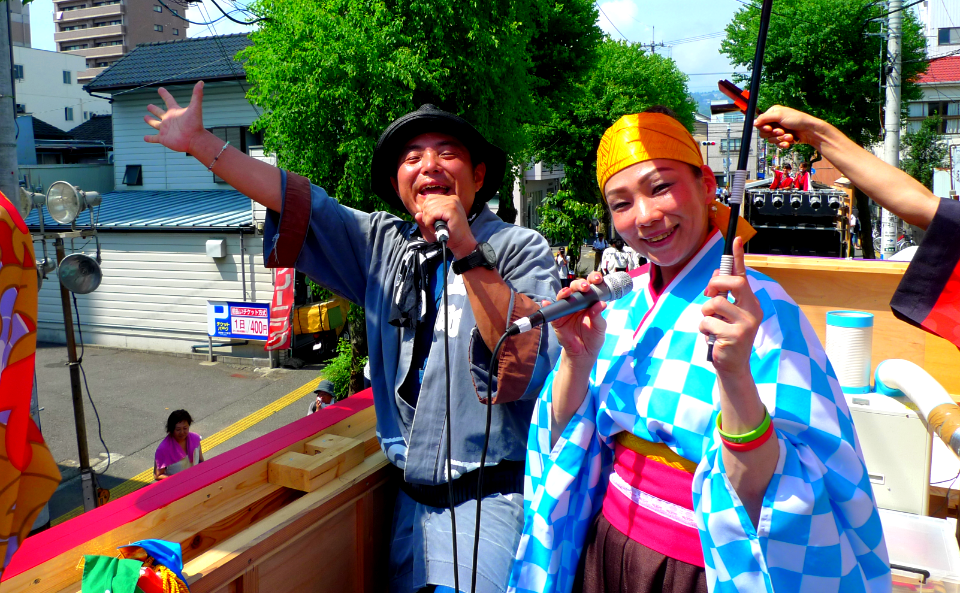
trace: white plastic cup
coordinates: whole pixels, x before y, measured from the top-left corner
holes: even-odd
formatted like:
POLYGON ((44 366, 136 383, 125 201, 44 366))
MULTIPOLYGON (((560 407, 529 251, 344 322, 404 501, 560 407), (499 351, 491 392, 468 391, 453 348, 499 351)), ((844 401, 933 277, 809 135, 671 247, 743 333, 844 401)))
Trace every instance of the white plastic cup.
POLYGON ((826 312, 826 353, 835 371, 841 387, 844 393, 866 393, 870 391, 870 382, 872 338, 874 315, 867 312, 838 310, 826 312))

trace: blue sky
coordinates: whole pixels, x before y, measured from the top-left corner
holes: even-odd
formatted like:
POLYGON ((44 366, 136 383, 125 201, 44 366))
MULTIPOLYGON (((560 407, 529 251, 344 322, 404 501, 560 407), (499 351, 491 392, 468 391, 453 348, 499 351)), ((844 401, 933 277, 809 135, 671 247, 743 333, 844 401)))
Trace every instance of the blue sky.
MULTIPOLYGON (((672 41, 721 32, 737 10, 744 5, 738 0, 675 0, 668 2, 645 0, 610 0, 600 2, 599 26, 613 38, 643 43, 672 41)), ((682 71, 690 75, 689 87, 691 91, 716 90, 717 79, 730 77, 731 65, 719 51, 721 36, 705 40, 675 45, 668 50, 682 71)), ((35 0, 30 4, 32 45, 39 49, 55 50, 53 39, 52 0, 35 0)), ((236 33, 252 29, 223 19, 211 26, 191 25, 188 29, 188 37, 236 33)), ((190 6, 186 13, 188 19, 199 22, 206 22, 221 15, 210 0, 204 0, 190 6)), ((223 0, 217 3, 226 8, 231 4, 223 0)))

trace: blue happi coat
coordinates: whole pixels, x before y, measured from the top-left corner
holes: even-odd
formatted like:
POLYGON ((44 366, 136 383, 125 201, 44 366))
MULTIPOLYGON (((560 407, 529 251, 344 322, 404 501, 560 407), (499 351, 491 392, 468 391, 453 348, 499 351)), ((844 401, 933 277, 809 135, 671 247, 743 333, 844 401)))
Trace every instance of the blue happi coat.
POLYGON ((698 464, 693 480, 692 497, 711 592, 890 591, 891 579, 881 523, 851 418, 833 369, 809 321, 776 281, 749 269, 748 279, 765 313, 755 341, 750 363, 761 399, 772 416, 780 449, 779 462, 765 494, 758 527, 754 527, 725 473, 715 424, 719 401, 715 370, 706 359, 706 342, 698 330, 706 285, 720 261, 724 241, 717 231, 653 303, 647 273, 635 279, 634 294, 610 304, 604 314, 608 325, 607 337, 593 371, 587 396, 554 448, 550 446, 553 375, 549 377, 535 409, 528 444, 524 531, 511 577, 512 592, 570 592, 588 529, 601 505, 612 466, 615 435, 625 430, 651 442, 662 442, 678 454, 698 464))

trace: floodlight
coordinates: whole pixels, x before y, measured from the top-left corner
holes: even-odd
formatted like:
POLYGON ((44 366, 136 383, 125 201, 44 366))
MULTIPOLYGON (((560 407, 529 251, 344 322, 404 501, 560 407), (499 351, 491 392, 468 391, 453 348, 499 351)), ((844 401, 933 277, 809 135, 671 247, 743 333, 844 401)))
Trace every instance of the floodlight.
POLYGON ((34 207, 38 207, 42 205, 45 199, 44 195, 28 191, 22 187, 19 187, 19 198, 16 203, 18 211, 24 220, 27 218, 34 207))
POLYGON ((774 193, 772 199, 772 205, 776 208, 781 208, 784 203, 784 199, 783 194, 779 193, 774 193))
POLYGON ((822 204, 820 196, 816 194, 812 194, 810 197, 810 204, 811 208, 815 210, 819 209, 822 204))
POLYGON ((85 192, 69 183, 62 181, 57 181, 50 185, 46 195, 46 205, 51 217, 60 224, 71 224, 83 210, 99 205, 102 199, 98 192, 85 192))
POLYGON ((102 280, 102 272, 99 265, 95 259, 84 254, 74 253, 64 257, 59 266, 58 274, 61 284, 69 290, 77 294, 87 294, 97 289, 102 280))
POLYGON ((756 208, 762 208, 765 204, 765 195, 759 192, 754 194, 753 203, 756 208))
POLYGON ((798 193, 794 193, 796 194, 791 194, 790 199, 790 203, 793 208, 797 209, 801 207, 802 203, 802 195, 798 193))
POLYGON ((829 195, 828 198, 828 206, 832 209, 839 210, 840 206, 840 201, 839 196, 835 195, 829 195))

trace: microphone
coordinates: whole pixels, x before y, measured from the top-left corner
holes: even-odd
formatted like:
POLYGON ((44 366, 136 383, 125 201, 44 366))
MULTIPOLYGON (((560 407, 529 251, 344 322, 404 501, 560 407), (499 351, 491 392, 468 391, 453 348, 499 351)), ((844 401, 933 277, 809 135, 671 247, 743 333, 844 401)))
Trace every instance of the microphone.
POLYGON ((617 300, 629 294, 633 288, 633 280, 627 272, 618 272, 607 275, 600 285, 590 285, 591 290, 587 292, 575 292, 567 298, 548 305, 531 315, 518 320, 507 329, 507 335, 514 335, 526 332, 545 323, 570 315, 588 308, 597 302, 617 300))
POLYGON ((441 219, 434 222, 434 228, 438 243, 439 242, 444 242, 448 241, 450 236, 448 227, 445 221, 441 219))

